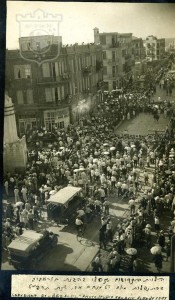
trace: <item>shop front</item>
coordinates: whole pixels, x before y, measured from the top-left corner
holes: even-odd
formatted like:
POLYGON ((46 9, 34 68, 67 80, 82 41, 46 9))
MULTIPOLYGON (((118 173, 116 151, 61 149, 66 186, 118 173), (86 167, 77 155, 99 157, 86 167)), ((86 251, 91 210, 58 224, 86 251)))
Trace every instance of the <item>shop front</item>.
POLYGON ((35 114, 33 112, 32 114, 18 115, 18 126, 19 134, 20 136, 24 135, 32 130, 35 130, 36 129, 38 124, 37 123, 37 119, 35 114))
POLYGON ((51 131, 52 131, 56 128, 67 128, 67 127, 70 123, 70 117, 69 108, 63 108, 65 109, 48 110, 44 111, 44 123, 46 130, 51 131))

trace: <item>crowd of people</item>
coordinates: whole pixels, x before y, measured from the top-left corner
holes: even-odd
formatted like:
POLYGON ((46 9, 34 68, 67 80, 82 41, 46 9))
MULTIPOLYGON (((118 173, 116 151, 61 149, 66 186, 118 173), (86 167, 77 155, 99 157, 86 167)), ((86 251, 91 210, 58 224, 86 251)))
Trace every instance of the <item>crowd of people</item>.
MULTIPOLYGON (((101 223, 99 234, 99 247, 106 249, 108 242, 114 242, 110 256, 109 270, 118 270, 120 265, 120 256, 127 249, 146 238, 146 245, 151 246, 150 234, 151 230, 147 223, 148 219, 153 216, 157 233, 160 239, 162 229, 159 225, 162 217, 162 209, 174 212, 175 206, 173 197, 174 189, 174 175, 172 171, 174 164, 174 153, 172 148, 170 158, 169 146, 173 131, 167 128, 163 137, 157 133, 153 136, 129 136, 126 131, 123 135, 117 135, 114 130, 120 121, 129 120, 141 112, 162 114, 166 108, 166 118, 171 116, 171 104, 163 103, 156 105, 151 101, 152 95, 156 91, 152 89, 146 90, 144 88, 135 90, 107 93, 95 111, 90 114, 89 118, 82 118, 78 125, 70 125, 65 129, 54 128, 52 132, 48 132, 44 126, 28 134, 28 162, 25 174, 19 173, 12 174, 10 173, 4 174, 4 192, 8 202, 7 206, 4 206, 3 247, 5 251, 8 245, 15 236, 21 235, 24 229, 36 229, 38 220, 42 219, 42 211, 49 198, 61 188, 69 185, 83 188, 80 196, 83 200, 81 207, 78 207, 74 223, 78 231, 91 221, 94 215, 98 217, 101 223), (120 224, 116 233, 114 230, 111 217, 109 213, 110 205, 109 197, 129 199, 130 215, 126 221, 120 224), (143 185, 149 186, 142 198, 138 200, 139 195, 143 185), (155 165, 156 173, 150 176, 147 170, 151 165, 155 165), (11 202, 11 197, 15 199, 15 204, 11 202), (143 173, 144 181, 140 178, 143 173)), ((93 270, 101 269, 100 257, 98 257, 99 262, 94 261, 93 270)), ((132 263, 136 265, 135 258, 132 263)))

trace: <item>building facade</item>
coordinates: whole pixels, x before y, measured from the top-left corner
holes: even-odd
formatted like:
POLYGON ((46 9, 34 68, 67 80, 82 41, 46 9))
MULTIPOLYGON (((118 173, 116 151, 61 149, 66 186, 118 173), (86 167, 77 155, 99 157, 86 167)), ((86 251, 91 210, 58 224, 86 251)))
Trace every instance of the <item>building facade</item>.
POLYGON ((134 56, 134 50, 132 42, 132 33, 125 33, 123 34, 115 32, 109 33, 100 33, 98 28, 94 28, 94 40, 95 44, 99 44, 102 46, 103 54, 103 74, 104 88, 110 91, 114 89, 122 87, 124 80, 126 79, 128 80, 132 75, 132 69, 135 63, 134 56))
POLYGON ((135 62, 140 62, 145 59, 145 50, 143 40, 142 38, 133 37, 132 40, 132 42, 134 50, 134 54, 135 62))
POLYGON ((144 42, 145 52, 147 60, 151 61, 156 60, 160 60, 164 58, 165 54, 165 39, 159 39, 156 37, 152 35, 149 35, 144 42))
MULTIPOLYGON (((6 82, 9 95, 13 100, 15 107, 18 130, 20 134, 25 134, 28 130, 43 126, 50 132, 54 126, 61 128, 67 127, 70 122, 78 121, 82 114, 90 109, 91 105, 97 100, 97 92, 102 81, 102 51, 101 46, 92 44, 84 45, 71 45, 63 46, 59 38, 60 53, 56 59, 55 52, 58 46, 57 42, 49 44, 49 48, 45 53, 45 57, 46 61, 41 64, 36 63, 35 59, 35 51, 30 51, 31 43, 28 38, 21 38, 20 43, 20 50, 22 44, 23 55, 28 59, 23 58, 19 50, 7 50, 6 57, 6 82)), ((35 39, 35 47, 46 47, 51 38, 45 35, 45 42, 43 37, 37 37, 37 43, 35 39)))

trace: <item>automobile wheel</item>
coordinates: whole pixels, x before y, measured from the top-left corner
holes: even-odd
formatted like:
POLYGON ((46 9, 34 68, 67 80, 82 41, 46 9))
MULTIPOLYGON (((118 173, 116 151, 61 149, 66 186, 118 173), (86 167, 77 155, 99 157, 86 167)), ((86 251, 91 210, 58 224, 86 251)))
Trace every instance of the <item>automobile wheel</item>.
POLYGON ((30 265, 32 269, 35 269, 37 262, 37 261, 34 257, 31 261, 30 265))

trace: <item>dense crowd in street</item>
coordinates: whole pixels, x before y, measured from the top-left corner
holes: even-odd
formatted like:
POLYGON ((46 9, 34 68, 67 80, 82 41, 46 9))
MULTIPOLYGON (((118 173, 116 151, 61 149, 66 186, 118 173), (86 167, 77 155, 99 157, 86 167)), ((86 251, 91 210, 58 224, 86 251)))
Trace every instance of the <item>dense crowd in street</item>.
MULTIPOLYGON (((82 204, 77 210, 74 222, 78 235, 84 231, 89 222, 93 222, 93 217, 99 218, 101 225, 99 232, 99 248, 106 249, 109 242, 113 245, 109 256, 108 271, 119 271, 121 257, 126 251, 131 259, 128 267, 130 271, 137 271, 137 249, 142 243, 151 249, 154 245, 151 239, 151 231, 155 231, 157 235, 157 249, 152 250, 158 272, 162 269, 162 251, 166 252, 166 259, 170 256, 170 239, 175 229, 175 201, 174 197, 175 181, 174 169, 175 157, 174 147, 170 144, 174 131, 167 127, 163 135, 156 133, 151 136, 131 136, 126 132, 118 136, 114 131, 115 127, 122 121, 132 119, 141 112, 151 113, 157 123, 161 114, 166 118, 172 118, 172 108, 170 103, 161 102, 156 104, 151 101, 155 91, 155 85, 147 90, 143 88, 117 91, 104 94, 104 98, 95 111, 91 112, 88 118, 82 117, 78 125, 69 125, 67 129, 55 129, 50 133, 44 127, 28 133, 28 162, 25 174, 4 174, 4 185, 5 195, 9 202, 4 211, 3 238, 3 247, 6 252, 9 243, 14 237, 22 234, 25 229, 37 229, 37 223, 42 217, 42 211, 50 197, 63 187, 69 185, 83 188, 80 194, 82 204), (117 198, 127 199, 130 211, 129 217, 119 223, 117 229, 114 230, 110 213, 110 197, 117 198), (171 221, 168 231, 169 240, 165 239, 165 228, 162 228, 161 221, 165 214, 171 215, 171 221), (154 165, 154 171, 151 176, 147 170, 154 165), (12 196, 16 200, 14 205, 10 200, 12 196), (140 192, 144 188, 144 192, 140 198, 140 192)), ((100 252, 92 263, 93 271, 103 271, 100 252)))

